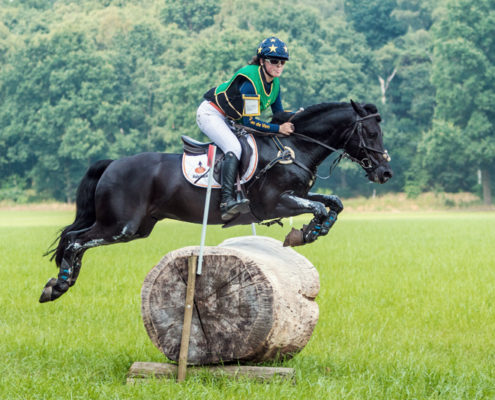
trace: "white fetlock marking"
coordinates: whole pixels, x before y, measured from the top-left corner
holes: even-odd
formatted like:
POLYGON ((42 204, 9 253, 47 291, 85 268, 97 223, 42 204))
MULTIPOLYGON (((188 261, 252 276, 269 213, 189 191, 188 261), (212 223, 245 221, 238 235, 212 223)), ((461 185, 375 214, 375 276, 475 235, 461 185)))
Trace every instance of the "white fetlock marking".
POLYGON ((82 245, 80 243, 76 242, 68 246, 67 249, 68 250, 72 248, 72 250, 77 251, 86 249, 99 246, 104 244, 106 243, 104 239, 94 239, 82 245))
POLYGON ((122 232, 118 235, 111 237, 114 239, 112 240, 118 241, 122 239, 123 238, 127 238, 135 236, 130 234, 130 232, 132 232, 129 228, 127 224, 122 230, 122 232))
MULTIPOLYGON (((308 209, 308 211, 316 212, 320 212, 321 210, 314 204, 318 204, 319 203, 310 200, 295 196, 289 196, 290 198, 294 200, 299 207, 303 208, 308 209)), ((325 209, 325 208, 322 204, 323 209, 325 209)))
POLYGON ((288 196, 296 202, 296 204, 302 208, 314 209, 313 208, 313 202, 309 200, 302 198, 294 196, 288 196))

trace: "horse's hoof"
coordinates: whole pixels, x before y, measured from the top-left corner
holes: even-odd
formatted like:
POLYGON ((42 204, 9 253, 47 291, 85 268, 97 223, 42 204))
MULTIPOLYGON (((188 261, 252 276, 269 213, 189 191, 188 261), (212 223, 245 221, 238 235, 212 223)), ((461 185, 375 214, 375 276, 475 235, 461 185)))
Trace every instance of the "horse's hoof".
POLYGON ((293 247, 305 244, 304 240, 303 233, 301 230, 297 230, 293 227, 292 229, 286 237, 283 244, 284 247, 290 246, 293 247))
POLYGON ((41 296, 39 300, 40 304, 41 303, 47 302, 52 300, 52 296, 53 288, 58 280, 55 278, 51 278, 47 283, 44 288, 41 296))
POLYGON ((51 278, 47 283, 44 288, 41 296, 38 302, 42 303, 55 300, 58 298, 68 290, 69 286, 67 282, 60 282, 55 278, 51 278))
POLYGON ((42 303, 46 302, 51 301, 51 299, 52 287, 45 287, 43 290, 42 294, 40 297, 39 302, 42 303))

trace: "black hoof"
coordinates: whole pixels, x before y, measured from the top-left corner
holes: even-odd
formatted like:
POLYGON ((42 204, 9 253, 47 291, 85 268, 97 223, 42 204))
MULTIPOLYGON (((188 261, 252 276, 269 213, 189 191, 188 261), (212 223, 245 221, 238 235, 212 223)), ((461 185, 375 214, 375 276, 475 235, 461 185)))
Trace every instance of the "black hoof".
POLYGON ((40 297, 39 302, 42 303, 55 300, 68 290, 69 286, 66 282, 58 283, 56 278, 51 278, 47 283, 44 288, 41 296, 40 297))
POLYGON ((51 297, 53 290, 53 285, 54 287, 58 279, 54 278, 51 278, 47 283, 44 288, 41 296, 39 300, 40 303, 51 301, 51 297))

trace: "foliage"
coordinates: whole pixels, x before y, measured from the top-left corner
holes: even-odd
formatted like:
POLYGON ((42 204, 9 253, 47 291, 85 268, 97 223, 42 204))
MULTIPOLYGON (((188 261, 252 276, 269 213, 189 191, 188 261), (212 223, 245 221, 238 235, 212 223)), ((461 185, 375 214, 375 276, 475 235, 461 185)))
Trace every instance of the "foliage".
MULTIPOLYGON (((396 0, 360 2, 356 0, 296 0, 265 2, 254 0, 177 2, 170 0, 100 0, 18 1, 2 0, 0 13, 0 180, 15 185, 17 191, 34 191, 41 197, 69 201, 74 198, 76 185, 90 163, 99 158, 116 158, 143 151, 180 152, 180 134, 203 139, 195 123, 196 109, 206 91, 226 80, 252 57, 260 40, 274 34, 288 43, 291 58, 282 76, 282 98, 285 108, 293 110, 320 102, 353 100, 377 104, 383 119, 386 146, 392 156, 394 178, 382 188, 363 185, 361 172, 352 165, 342 164, 330 181, 319 180, 316 187, 343 195, 371 194, 374 188, 378 192, 430 189, 434 187, 458 191, 470 187, 477 168, 494 169, 495 150, 492 135, 494 89, 493 44, 493 2, 486 0, 473 4, 465 0, 396 0), (452 123, 467 133, 468 144, 455 152, 470 165, 460 175, 463 183, 444 182, 448 174, 435 174, 435 167, 423 159, 424 150, 435 133, 433 119, 452 123), (388 81, 386 88, 381 87, 380 80, 388 81)), ((434 153, 444 161, 448 158, 447 147, 439 149, 437 141, 434 153)), ((321 165, 323 175, 329 166, 321 165)))
POLYGON ((494 165, 495 153, 495 145, 493 140, 495 112, 493 106, 495 99, 495 23, 495 12, 492 1, 486 0, 477 2, 475 6, 464 0, 456 0, 448 3, 446 17, 440 18, 434 32, 438 38, 435 49, 438 62, 434 63, 433 80, 437 88, 437 100, 436 117, 452 122, 466 133, 472 144, 466 147, 466 155, 470 156, 470 161, 474 162, 479 165, 488 164, 494 165))
POLYGON ((346 14, 353 24, 356 31, 364 33, 370 46, 374 48, 379 48, 386 44, 390 39, 401 35, 405 33, 405 27, 396 19, 390 17, 397 6, 397 0, 371 0, 364 2, 357 0, 344 0, 346 14))
POLYGON ((418 149, 422 155, 423 167, 435 177, 435 181, 446 191, 453 192, 461 190, 467 191, 472 189, 475 184, 475 174, 472 168, 470 174, 466 174, 466 160, 458 156, 459 152, 458 150, 463 148, 465 138, 463 136, 460 128, 451 123, 439 120, 434 122, 432 129, 425 133, 423 140, 418 149))
POLYGON ((167 25, 171 23, 176 23, 180 29, 197 32, 209 26, 213 25, 214 21, 214 17, 218 12, 220 8, 217 1, 212 0, 202 0, 179 2, 172 0, 165 0, 165 7, 162 9, 160 17, 164 25, 167 25))
POLYGON ((468 187, 475 176, 476 168, 495 171, 495 145, 493 141, 495 127, 493 123, 495 116, 493 105, 495 98, 495 43, 493 39, 495 35, 495 11, 493 1, 487 0, 473 4, 464 0, 452 0, 447 2, 445 8, 440 10, 438 19, 435 23, 433 31, 435 39, 435 60, 432 70, 432 81, 436 87, 436 102, 434 126, 424 138, 423 146, 426 150, 423 154, 435 152, 437 158, 442 160, 443 173, 439 175, 438 167, 427 168, 431 175, 430 182, 434 180, 446 190, 457 190, 468 187))

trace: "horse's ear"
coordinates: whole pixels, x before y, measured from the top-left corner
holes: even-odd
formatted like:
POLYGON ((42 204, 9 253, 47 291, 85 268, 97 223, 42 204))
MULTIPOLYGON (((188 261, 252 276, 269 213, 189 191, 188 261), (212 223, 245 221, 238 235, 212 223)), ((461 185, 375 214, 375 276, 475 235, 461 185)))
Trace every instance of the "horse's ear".
POLYGON ((360 104, 356 103, 351 99, 350 101, 353 108, 357 114, 361 117, 363 117, 367 115, 366 111, 364 109, 360 104))
POLYGON ((375 104, 368 103, 370 104, 365 104, 364 107, 365 110, 372 114, 378 113, 378 110, 375 104))

